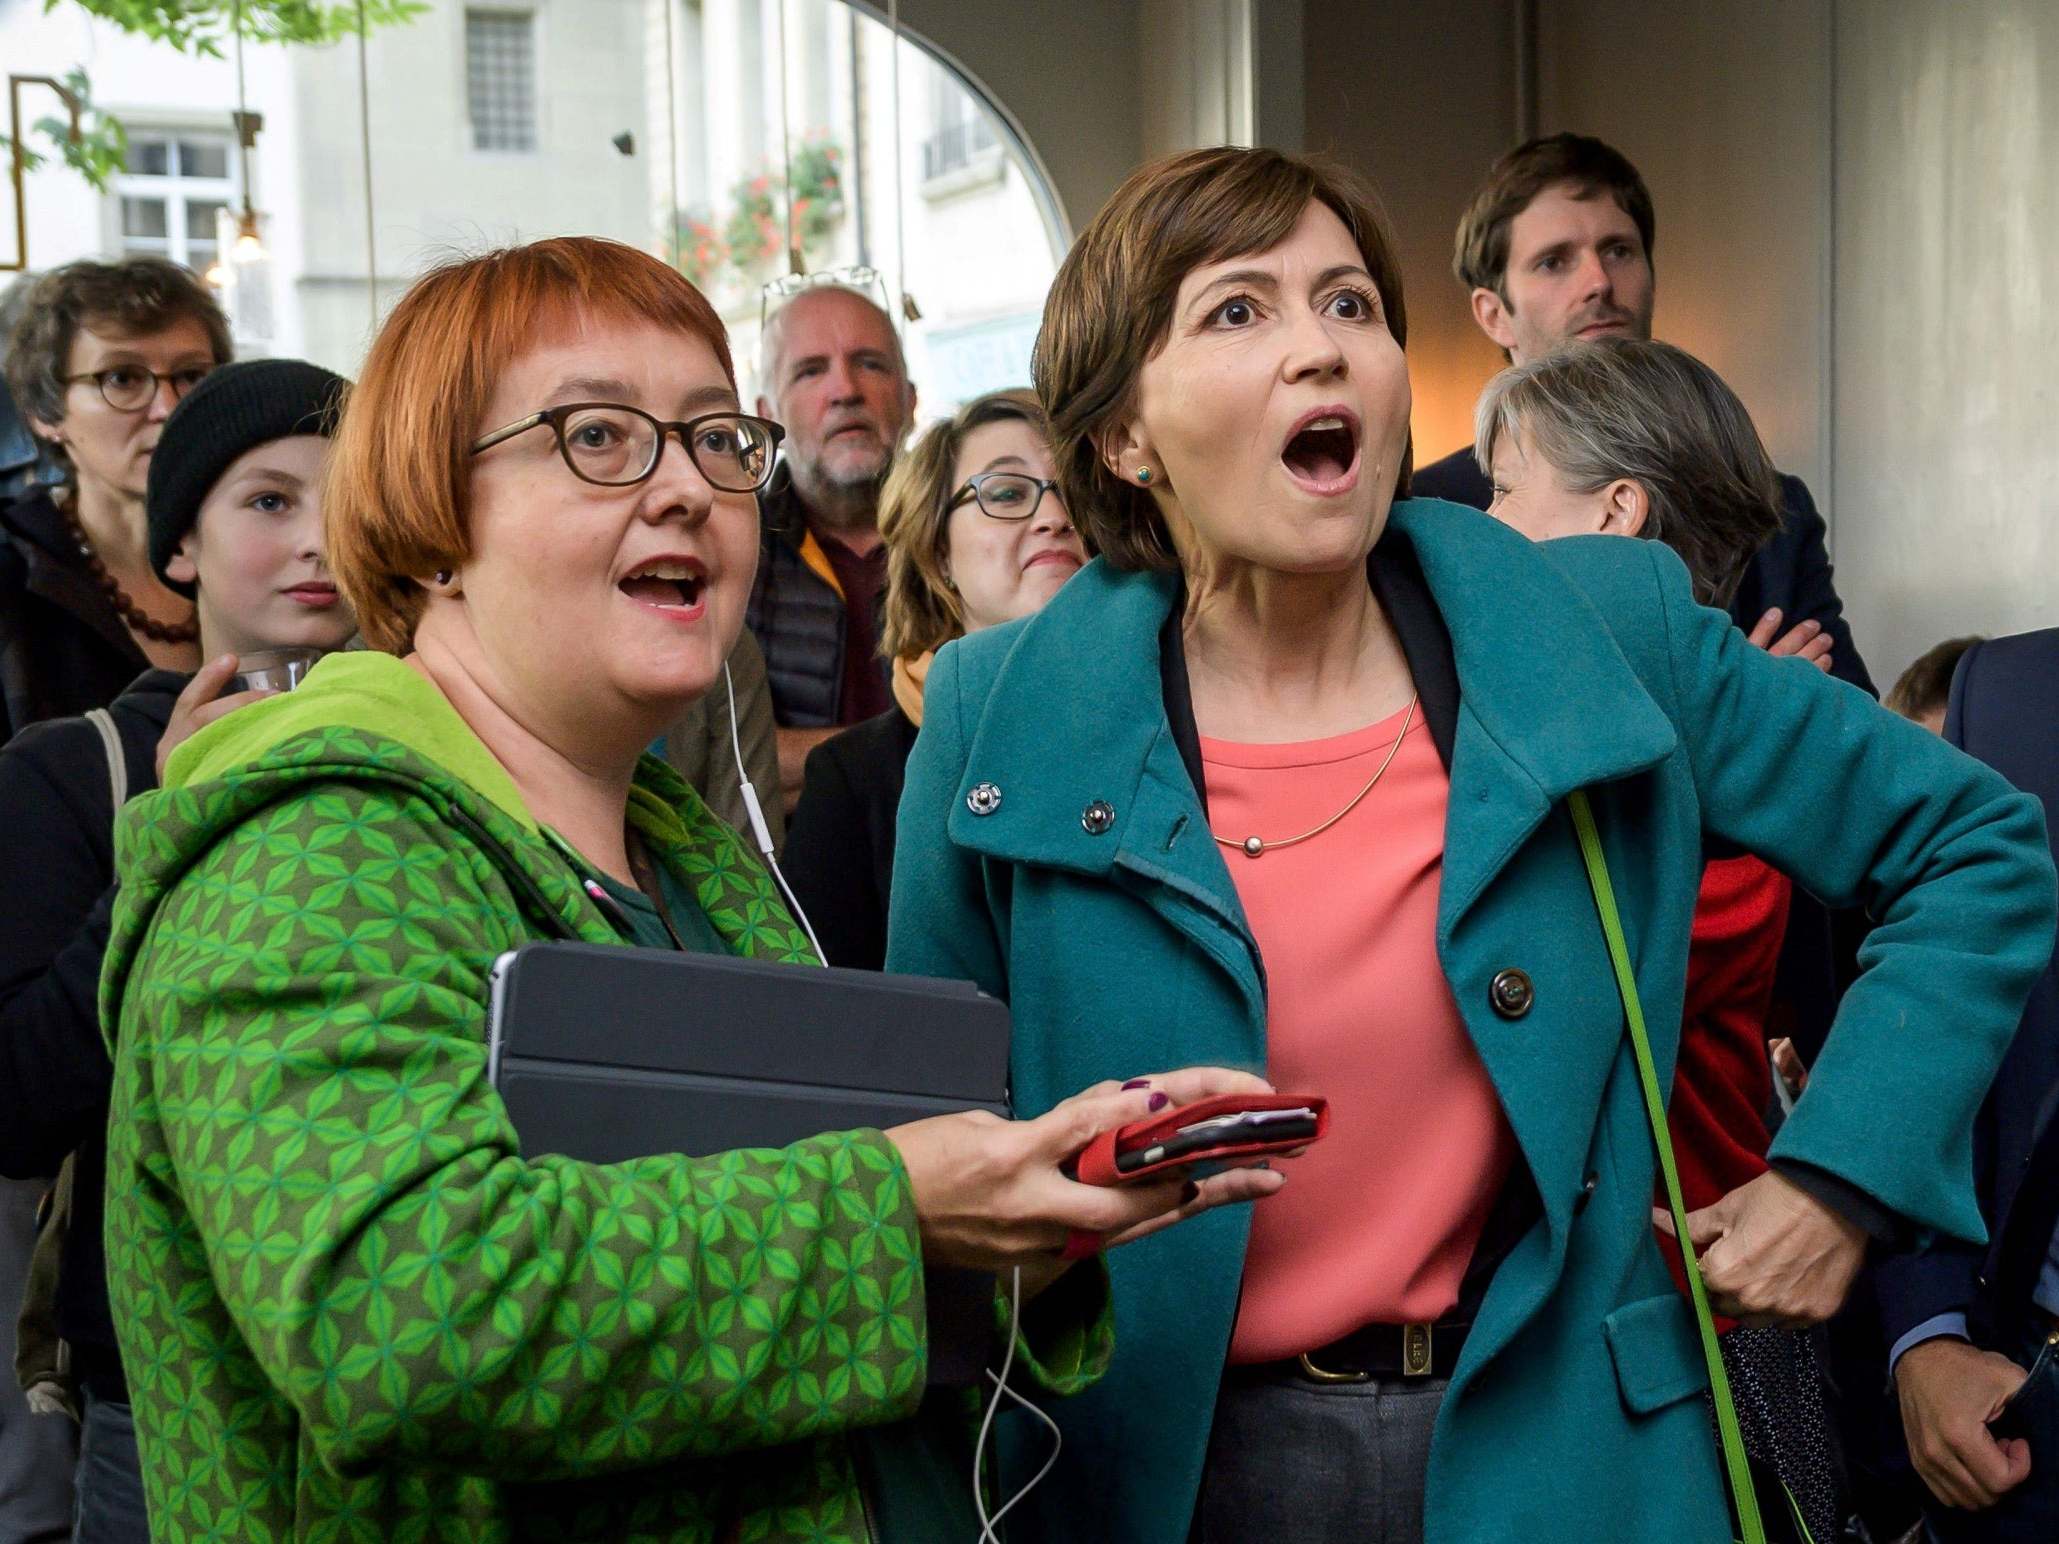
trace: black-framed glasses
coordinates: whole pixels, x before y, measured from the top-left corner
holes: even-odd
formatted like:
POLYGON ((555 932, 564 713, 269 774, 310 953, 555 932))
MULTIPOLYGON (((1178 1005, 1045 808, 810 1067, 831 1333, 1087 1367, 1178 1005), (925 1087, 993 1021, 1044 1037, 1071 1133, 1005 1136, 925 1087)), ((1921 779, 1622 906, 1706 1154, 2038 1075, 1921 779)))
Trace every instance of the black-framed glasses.
POLYGON ((613 403, 571 403, 538 412, 484 435, 471 446, 474 456, 537 427, 551 426, 561 457, 576 477, 599 486, 620 487, 642 483, 655 473, 668 435, 676 435, 702 476, 717 490, 736 493, 757 492, 768 482, 785 428, 770 420, 734 412, 707 413, 684 421, 661 421, 637 408, 613 403))
POLYGON ((1035 514, 1045 496, 1058 488, 1056 481, 1013 472, 986 472, 972 476, 952 499, 946 510, 953 510, 970 501, 976 500, 982 513, 997 520, 1012 521, 1024 520, 1035 514))
POLYGON ((170 383, 175 403, 190 391, 214 366, 189 366, 161 375, 142 365, 119 365, 95 372, 63 377, 65 385, 93 382, 108 405, 117 411, 130 412, 142 410, 155 400, 161 384, 170 383))

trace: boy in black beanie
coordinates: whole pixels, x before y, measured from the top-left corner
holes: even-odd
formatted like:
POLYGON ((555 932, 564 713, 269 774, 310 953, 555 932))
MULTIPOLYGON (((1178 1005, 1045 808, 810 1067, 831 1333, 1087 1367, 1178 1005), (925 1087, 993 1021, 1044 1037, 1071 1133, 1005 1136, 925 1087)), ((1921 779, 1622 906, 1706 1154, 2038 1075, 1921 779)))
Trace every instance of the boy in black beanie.
POLYGON ((204 665, 193 677, 147 670, 103 713, 33 725, 0 749, 0 819, 9 831, 18 883, 0 886, 0 1175, 46 1177, 70 1154, 70 1216, 64 1224, 53 1293, 30 1292, 22 1334, 21 1378, 38 1408, 62 1406, 80 1419, 75 1544, 148 1538, 142 1486, 121 1361, 108 1305, 101 1231, 110 1068, 95 1002, 114 893, 112 822, 123 797, 157 786, 164 752, 190 732, 264 693, 221 695, 242 656, 262 649, 339 647, 355 629, 323 562, 319 487, 322 466, 347 382, 302 361, 264 360, 220 366, 193 387, 166 421, 148 471, 147 517, 151 564, 168 586, 195 597, 204 665))

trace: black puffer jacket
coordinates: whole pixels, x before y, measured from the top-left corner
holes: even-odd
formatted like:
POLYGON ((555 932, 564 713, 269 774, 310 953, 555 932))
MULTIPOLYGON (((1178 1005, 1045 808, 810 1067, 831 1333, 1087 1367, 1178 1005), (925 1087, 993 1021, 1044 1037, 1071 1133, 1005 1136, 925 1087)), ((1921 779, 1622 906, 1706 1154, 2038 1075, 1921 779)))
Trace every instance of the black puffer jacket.
POLYGON ((30 724, 108 705, 149 663, 104 595, 96 588, 47 488, 36 488, 0 509, 0 745, 30 724))
MULTIPOLYGON (((13 1179, 46 1177, 76 1149, 73 1212, 62 1257, 57 1301, 59 1330, 73 1346, 76 1368, 102 1397, 121 1398, 120 1364, 107 1300, 102 1227, 107 1118, 112 1071, 99 1026, 97 992, 114 897, 113 812, 105 744, 84 718, 65 718, 32 725, 0 750, 0 820, 9 832, 10 871, 24 881, 0 885, 0 1174, 13 1179)), ((155 754, 176 698, 190 677, 150 669, 112 702, 109 710, 122 744, 130 796, 156 787, 155 754)))
MULTIPOLYGON (((848 621, 844 600, 837 590, 809 565, 802 551, 809 534, 805 513, 784 463, 759 498, 761 517, 760 554, 746 619, 765 656, 776 721, 780 727, 825 727, 839 724, 848 621)), ((867 651, 877 654, 879 638, 862 641, 867 651)))

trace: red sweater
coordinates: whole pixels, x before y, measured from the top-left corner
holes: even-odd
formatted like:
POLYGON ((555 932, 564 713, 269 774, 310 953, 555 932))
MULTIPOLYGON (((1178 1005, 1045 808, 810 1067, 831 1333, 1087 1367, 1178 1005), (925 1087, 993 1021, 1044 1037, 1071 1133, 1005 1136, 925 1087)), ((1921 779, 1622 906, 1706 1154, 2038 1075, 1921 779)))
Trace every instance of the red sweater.
MULTIPOLYGON (((1711 1205, 1725 1194, 1765 1172, 1769 1135, 1762 1116, 1772 1092, 1767 1046, 1772 990, 1791 900, 1791 882, 1755 857, 1712 860, 1706 865, 1694 915, 1678 1065, 1669 1110, 1669 1123, 1686 1205, 1690 1211, 1711 1205)), ((1677 1245, 1662 1236, 1661 1246, 1681 1291, 1687 1290, 1677 1245)), ((1666 1205, 1661 1185, 1656 1204, 1666 1205)))

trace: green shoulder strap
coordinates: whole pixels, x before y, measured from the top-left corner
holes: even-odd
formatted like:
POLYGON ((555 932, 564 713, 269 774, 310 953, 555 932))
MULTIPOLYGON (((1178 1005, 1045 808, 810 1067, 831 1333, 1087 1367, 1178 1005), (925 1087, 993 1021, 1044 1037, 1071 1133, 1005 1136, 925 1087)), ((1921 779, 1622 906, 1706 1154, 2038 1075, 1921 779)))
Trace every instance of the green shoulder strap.
POLYGON ((1668 1203, 1686 1268, 1685 1272, 1709 1374, 1723 1457, 1743 1544, 1767 1544, 1734 1403, 1700 1269, 1688 1233, 1685 1209, 1668 1127, 1665 1102, 1658 1081, 1636 985, 1597 828, 1585 793, 1575 790, 1567 799, 1622 999, 1668 1203))

